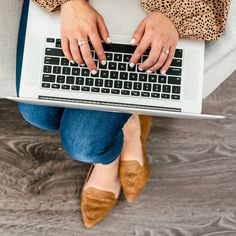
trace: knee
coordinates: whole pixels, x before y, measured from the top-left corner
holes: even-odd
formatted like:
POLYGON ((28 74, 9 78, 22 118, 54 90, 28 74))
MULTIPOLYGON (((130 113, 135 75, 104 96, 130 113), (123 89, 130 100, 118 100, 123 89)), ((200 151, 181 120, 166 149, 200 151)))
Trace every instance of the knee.
POLYGON ((61 141, 65 151, 69 156, 75 160, 87 163, 97 164, 95 163, 104 164, 108 164, 115 160, 119 156, 122 149, 123 143, 123 133, 111 140, 99 140, 95 137, 88 137, 82 133, 78 134, 76 138, 72 137, 76 134, 69 134, 65 135, 65 132, 61 133, 61 141))
POLYGON ((34 105, 18 103, 18 109, 22 117, 30 124, 41 129, 49 131, 54 131, 58 130, 59 126, 55 120, 53 120, 53 118, 47 110, 47 107, 38 106, 34 105))

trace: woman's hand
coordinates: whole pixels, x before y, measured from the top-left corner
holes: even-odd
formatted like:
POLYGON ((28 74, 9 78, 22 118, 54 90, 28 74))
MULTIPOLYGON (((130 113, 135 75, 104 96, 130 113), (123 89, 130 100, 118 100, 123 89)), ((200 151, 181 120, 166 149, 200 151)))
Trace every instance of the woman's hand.
POLYGON ((106 56, 105 56, 101 41, 102 40, 107 43, 111 43, 108 31, 105 24, 102 16, 85 0, 73 0, 62 4, 61 9, 61 36, 62 48, 65 55, 68 60, 77 62, 78 64, 82 64, 86 63, 88 67, 92 72, 93 74, 97 73, 96 65, 92 57, 89 44, 86 43, 79 47, 78 45, 78 41, 86 41, 90 40, 94 48, 98 58, 102 64, 106 64, 106 56))
POLYGON ((174 56, 177 43, 179 36, 178 32, 175 26, 169 18, 162 14, 157 12, 152 12, 143 19, 136 30, 131 41, 131 44, 136 44, 138 45, 135 51, 130 60, 130 65, 131 67, 138 63, 139 59, 144 53, 148 47, 151 47, 148 58, 144 62, 139 65, 140 70, 145 70, 149 73, 156 71, 161 68, 161 73, 165 74, 169 67, 171 63, 174 56))

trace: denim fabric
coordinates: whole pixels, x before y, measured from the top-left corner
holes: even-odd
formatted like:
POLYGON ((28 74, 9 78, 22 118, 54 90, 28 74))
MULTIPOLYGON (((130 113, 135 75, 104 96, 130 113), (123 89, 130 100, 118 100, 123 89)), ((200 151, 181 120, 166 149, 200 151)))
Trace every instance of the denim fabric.
MULTIPOLYGON (((32 105, 19 103, 18 106, 20 112, 24 119, 31 124, 39 128, 49 131, 59 131, 62 144, 69 155, 74 159, 89 163, 95 163, 108 164, 115 160, 120 155, 123 145, 123 134, 122 129, 124 125, 128 120, 130 118, 131 114, 98 111, 79 109, 69 109, 32 105)), ((19 89, 24 48, 25 35, 27 22, 29 0, 25 0, 23 4, 22 12, 18 36, 17 52, 16 79, 17 94, 19 94, 19 89)))

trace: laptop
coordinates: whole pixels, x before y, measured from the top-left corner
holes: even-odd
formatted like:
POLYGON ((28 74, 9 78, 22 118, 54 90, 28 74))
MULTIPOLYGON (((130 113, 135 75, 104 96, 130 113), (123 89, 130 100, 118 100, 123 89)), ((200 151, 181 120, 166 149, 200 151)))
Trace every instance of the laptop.
MULTIPOLYGON (((204 61, 204 40, 183 39, 179 40, 173 61, 166 75, 161 75, 159 71, 149 74, 138 70, 137 66, 130 68, 128 64, 130 58, 135 49, 129 43, 137 26, 146 15, 138 0, 121 0, 117 1, 103 0, 91 0, 90 2, 103 17, 109 30, 112 41, 111 45, 104 45, 104 50, 107 57, 107 66, 100 65, 93 49, 91 50, 99 71, 95 76, 90 73, 86 66, 82 67, 76 64, 72 64, 65 58, 61 47, 60 34, 60 13, 49 13, 30 1, 21 79, 19 97, 6 97, 17 102, 49 106, 106 111, 145 114, 166 117, 204 119, 220 119, 225 117, 216 115, 201 114, 202 106, 202 92, 204 61)), ((141 57, 141 62, 147 58, 148 51, 141 57)))

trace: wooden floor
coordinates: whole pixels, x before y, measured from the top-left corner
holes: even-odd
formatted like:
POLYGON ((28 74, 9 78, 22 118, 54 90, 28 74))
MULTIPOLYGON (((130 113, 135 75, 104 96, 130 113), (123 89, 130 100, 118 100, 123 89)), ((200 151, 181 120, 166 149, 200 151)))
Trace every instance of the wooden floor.
POLYGON ((58 235, 72 236, 76 235, 127 236, 131 235, 140 236, 179 236, 183 235, 192 236, 204 235, 213 236, 236 236, 236 90, 236 72, 231 77, 210 96, 204 103, 204 112, 222 114, 228 118, 221 121, 204 121, 155 118, 148 146, 148 151, 151 164, 151 175, 148 185, 136 202, 130 205, 125 202, 123 194, 120 196, 120 200, 109 216, 91 230, 84 229, 80 217, 79 198, 82 185, 89 166, 78 162, 66 156, 62 149, 56 134, 44 132, 27 124, 19 115, 14 103, 4 100, 0 100, 0 236, 20 235, 24 236, 41 235, 58 235))

